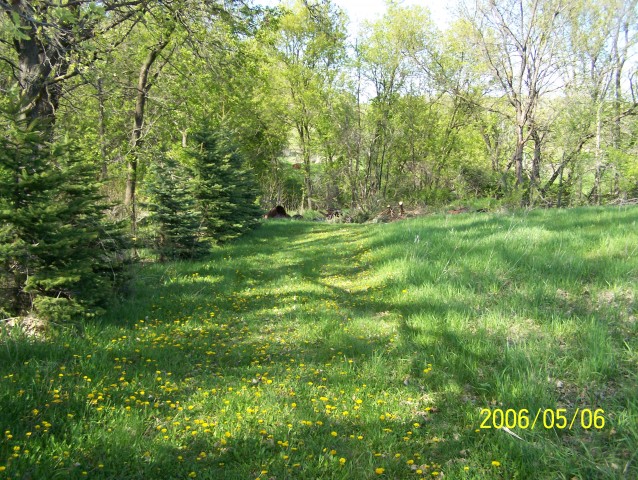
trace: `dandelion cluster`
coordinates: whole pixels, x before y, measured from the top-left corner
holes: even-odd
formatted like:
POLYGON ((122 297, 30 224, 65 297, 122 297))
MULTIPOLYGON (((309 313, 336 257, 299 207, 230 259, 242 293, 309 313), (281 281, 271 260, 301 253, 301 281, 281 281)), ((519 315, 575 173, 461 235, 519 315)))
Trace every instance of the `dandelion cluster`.
MULTIPOLYGON (((370 304, 383 295, 389 276, 370 275, 365 266, 372 260, 370 249, 355 235, 355 254, 344 271, 329 263, 310 273, 281 261, 293 281, 280 286, 262 270, 247 271, 226 269, 234 260, 224 258, 219 265, 184 275, 168 272, 145 307, 145 314, 131 323, 104 329, 108 339, 90 337, 64 347, 54 362, 29 365, 23 375, 6 374, 0 387, 9 387, 25 406, 17 412, 20 430, 5 429, 0 454, 0 472, 16 479, 34 465, 42 465, 42 471, 71 472, 77 476, 114 476, 121 465, 109 454, 88 455, 77 439, 92 436, 94 444, 117 446, 127 465, 137 465, 149 479, 158 473, 152 469, 169 468, 175 477, 198 478, 204 470, 218 472, 221 479, 228 471, 241 478, 269 478, 274 473, 321 478, 337 469, 354 478, 363 470, 382 476, 430 475, 441 471, 440 465, 423 462, 440 439, 422 426, 431 419, 435 399, 387 375, 394 366, 383 358, 397 352, 398 317, 386 311, 369 312, 370 304), (205 298, 169 292, 184 292, 191 288, 208 289, 205 298), (32 382, 40 386, 37 395, 22 387, 32 382)), ((422 363, 423 389, 433 364, 422 363)), ((333 236, 320 233, 312 241, 333 242, 333 236)))

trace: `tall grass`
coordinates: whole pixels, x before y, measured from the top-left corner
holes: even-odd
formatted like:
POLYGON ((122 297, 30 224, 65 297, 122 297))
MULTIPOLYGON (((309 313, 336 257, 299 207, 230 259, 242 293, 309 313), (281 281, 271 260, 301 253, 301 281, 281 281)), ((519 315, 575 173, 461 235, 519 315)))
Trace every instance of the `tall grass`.
POLYGON ((44 341, 3 334, 0 345, 0 478, 208 478, 213 479, 358 478, 638 478, 638 331, 635 294, 638 277, 638 209, 592 208, 502 215, 483 214, 427 217, 384 225, 334 225, 306 222, 270 222, 237 243, 216 251, 204 261, 140 266, 130 298, 80 333, 63 331, 44 341), (543 428, 480 429, 485 409, 535 412, 564 408, 570 420, 576 409, 604 409, 604 428, 582 428, 580 416, 571 428, 543 428))

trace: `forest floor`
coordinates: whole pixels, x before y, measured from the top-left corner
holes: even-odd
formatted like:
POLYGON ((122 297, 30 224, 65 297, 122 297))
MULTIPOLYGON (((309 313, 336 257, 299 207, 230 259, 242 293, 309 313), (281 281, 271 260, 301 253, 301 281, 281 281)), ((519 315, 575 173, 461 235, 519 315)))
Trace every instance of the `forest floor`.
POLYGON ((638 207, 537 211, 513 214, 436 215, 388 224, 358 225, 271 221, 236 243, 218 249, 203 261, 139 265, 129 299, 113 307, 104 318, 89 321, 83 331, 61 328, 45 341, 0 333, 0 478, 23 479, 87 478, 96 479, 367 479, 638 478, 638 207))

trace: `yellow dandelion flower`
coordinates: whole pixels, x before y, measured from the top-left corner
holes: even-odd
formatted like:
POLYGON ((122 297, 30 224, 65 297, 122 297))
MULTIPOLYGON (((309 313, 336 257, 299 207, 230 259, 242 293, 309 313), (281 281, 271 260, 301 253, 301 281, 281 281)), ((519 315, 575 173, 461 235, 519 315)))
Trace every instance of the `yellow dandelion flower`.
POLYGON ((385 469, 381 467, 377 467, 375 470, 375 473, 378 475, 382 475, 385 471, 385 469))
POLYGON ((498 461, 495 460, 491 462, 492 465, 496 467, 498 467, 502 464, 498 461))
POLYGON ((344 465, 346 463, 346 459, 342 457, 342 458, 339 459, 339 463, 342 465, 344 465))

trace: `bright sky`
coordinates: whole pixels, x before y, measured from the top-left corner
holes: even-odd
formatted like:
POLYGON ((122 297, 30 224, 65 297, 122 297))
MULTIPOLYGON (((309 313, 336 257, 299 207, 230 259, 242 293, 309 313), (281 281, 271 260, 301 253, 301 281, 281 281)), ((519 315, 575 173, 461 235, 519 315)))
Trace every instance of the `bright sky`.
MULTIPOLYGON (((332 1, 346 11, 351 22, 350 29, 350 35, 355 35, 361 22, 365 20, 372 20, 382 15, 385 10, 385 0, 334 0, 332 1)), ((452 13, 448 10, 456 4, 458 0, 402 0, 401 5, 419 5, 427 7, 431 12, 433 21, 438 27, 442 29, 448 26, 452 13)), ((279 0, 254 0, 257 3, 268 6, 274 6, 282 2, 279 0)))

